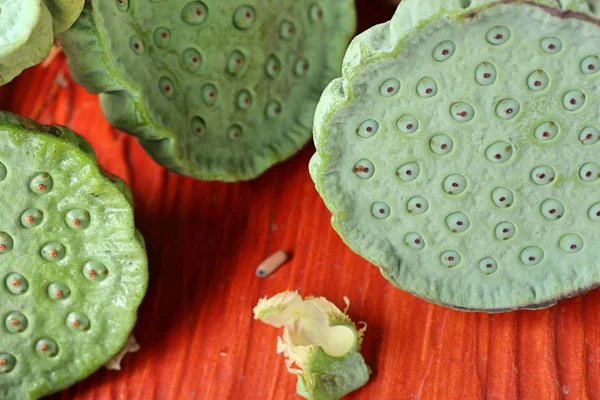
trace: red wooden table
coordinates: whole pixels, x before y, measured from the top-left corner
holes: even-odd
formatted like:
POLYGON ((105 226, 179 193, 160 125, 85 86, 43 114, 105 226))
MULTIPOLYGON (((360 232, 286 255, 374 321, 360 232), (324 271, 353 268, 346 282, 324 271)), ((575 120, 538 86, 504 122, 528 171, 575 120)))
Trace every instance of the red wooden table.
MULTIPOLYGON (((122 373, 101 370, 83 382, 51 398, 57 400, 178 400, 183 399, 274 400, 295 398, 295 377, 287 373, 282 357, 275 354, 277 330, 252 320, 252 308, 260 297, 295 288, 303 294, 325 296, 343 307, 342 296, 351 298, 350 317, 369 323, 362 353, 374 371, 370 384, 347 398, 354 399, 600 399, 600 291, 595 291, 546 310, 495 315, 462 313, 435 306, 391 287, 373 266, 348 250, 329 225, 330 214, 313 188, 306 166, 314 150, 312 146, 253 182, 233 184, 199 182, 167 172, 150 160, 134 139, 111 128, 100 114, 97 98, 71 82, 62 56, 47 68, 34 67, 0 92, 0 107, 48 123, 64 124, 84 135, 93 145, 103 166, 129 183, 135 196, 137 223, 146 238, 150 262, 151 282, 135 332, 143 350, 125 357, 122 373), (253 276, 258 263, 280 248, 293 253, 293 260, 264 281, 253 276)), ((390 18, 393 10, 369 0, 358 0, 361 30, 390 18)))

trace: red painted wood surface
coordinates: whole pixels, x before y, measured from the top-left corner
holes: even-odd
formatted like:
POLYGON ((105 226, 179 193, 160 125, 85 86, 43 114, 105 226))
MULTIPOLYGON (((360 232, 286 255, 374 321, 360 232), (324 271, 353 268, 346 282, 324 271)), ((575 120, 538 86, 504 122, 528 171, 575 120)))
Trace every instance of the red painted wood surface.
MULTIPOLYGON (((325 296, 341 305, 344 294, 351 299, 350 316, 355 320, 369 323, 363 354, 375 372, 369 385, 347 398, 364 400, 395 399, 600 399, 600 291, 595 291, 546 310, 493 315, 464 313, 437 307, 391 287, 373 266, 352 253, 330 228, 328 212, 314 189, 306 168, 314 148, 309 146, 288 162, 277 166, 254 182, 234 184, 208 183, 177 176, 154 164, 133 138, 110 128, 99 111, 98 99, 70 81, 62 56, 45 69, 40 67, 28 71, 12 84, 0 90, 0 107, 48 123, 64 124, 84 135, 93 145, 103 166, 129 183, 135 196, 137 222, 147 241, 152 282, 141 309, 136 334, 143 351, 127 356, 121 373, 101 370, 83 382, 55 396, 52 400, 177 400, 184 399, 229 400, 268 400, 295 399, 295 377, 287 374, 282 357, 275 354, 277 330, 252 320, 252 308, 260 297, 295 288, 303 294, 325 296), (264 281, 254 277, 255 268, 265 257, 282 248, 293 253, 293 260, 264 281)), ((389 18, 393 10, 368 0, 358 0, 362 29, 389 18)))

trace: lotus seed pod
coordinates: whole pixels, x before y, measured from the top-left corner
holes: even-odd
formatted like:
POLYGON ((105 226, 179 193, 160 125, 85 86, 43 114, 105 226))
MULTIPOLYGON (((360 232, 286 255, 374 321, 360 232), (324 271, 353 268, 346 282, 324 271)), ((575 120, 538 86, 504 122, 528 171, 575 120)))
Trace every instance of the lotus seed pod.
POLYGON ((440 1, 432 0, 402 0, 391 22, 371 28, 353 40, 344 59, 343 76, 328 85, 317 108, 315 120, 315 153, 309 171, 332 216, 333 227, 353 250, 377 266, 393 285, 430 301, 463 310, 499 311, 545 307, 600 285, 600 247, 593 245, 600 240, 600 132, 600 60, 600 23, 597 1, 513 0, 440 1), (353 169, 367 164, 374 175, 357 174, 353 169))
MULTIPOLYGON (((354 0, 292 0, 275 2, 264 0, 235 1, 231 0, 161 1, 91 0, 86 3, 82 15, 72 28, 58 36, 68 58, 68 64, 74 79, 95 93, 99 93, 104 114, 113 125, 139 138, 143 146, 158 163, 179 173, 205 180, 239 181, 253 179, 275 164, 292 156, 311 138, 314 112, 322 91, 331 80, 340 75, 344 50, 354 32, 356 23, 354 0)), ((399 88, 393 80, 382 89, 391 98, 399 88)), ((374 135, 378 127, 366 123, 364 127, 364 135, 374 135)))
MULTIPOLYGON (((311 297, 304 299, 296 292, 287 291, 269 298, 260 299, 254 310, 254 318, 278 328, 284 328, 283 335, 278 344, 277 352, 284 354, 289 372, 298 376, 297 391, 299 395, 310 400, 337 400, 366 384, 369 379, 370 370, 360 353, 360 349, 366 327, 358 329, 348 316, 325 298, 311 297)), ((345 299, 347 306, 350 303, 345 299)))
POLYGON ((83 9, 84 0, 29 0, 27 1, 3 1, 0 8, 0 86, 11 81, 25 69, 37 64, 44 60, 49 53, 52 47, 54 35, 67 29, 75 20, 83 9))
POLYGON ((0 310, 0 399, 37 399, 76 383, 99 368, 121 350, 134 326, 138 307, 145 293, 147 284, 147 259, 143 244, 134 228, 133 212, 127 187, 122 182, 106 176, 100 168, 88 143, 68 129, 55 126, 43 126, 8 113, 0 113, 0 161, 4 167, 4 179, 0 180, 0 310))

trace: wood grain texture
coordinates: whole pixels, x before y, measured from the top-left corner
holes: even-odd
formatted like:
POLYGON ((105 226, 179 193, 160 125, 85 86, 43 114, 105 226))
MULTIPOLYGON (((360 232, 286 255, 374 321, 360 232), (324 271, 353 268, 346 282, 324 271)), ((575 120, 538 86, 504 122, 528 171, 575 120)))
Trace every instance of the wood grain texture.
MULTIPOLYGON (((277 166, 254 182, 233 184, 199 182, 167 172, 155 164, 132 138, 111 128, 100 114, 97 98, 69 80, 64 60, 59 58, 47 68, 32 68, 11 85, 0 90, 0 106, 42 122, 64 124, 84 135, 93 145, 103 166, 129 183, 135 196, 137 222, 147 241, 152 281, 141 309, 136 334, 143 351, 125 357, 122 373, 101 370, 83 382, 49 399, 56 400, 253 400, 295 399, 295 378, 287 373, 283 359, 275 353, 278 330, 252 320, 252 308, 260 297, 291 289, 328 298, 342 306, 342 295, 351 298, 350 316, 355 320, 369 323, 363 353, 374 373, 369 385, 347 398, 360 400, 399 399, 564 399, 569 400, 600 399, 600 291, 595 291, 546 310, 495 315, 462 313, 434 306, 390 286, 373 266, 351 252, 330 227, 330 215, 315 191, 307 171, 307 163, 315 148, 309 146, 288 162, 277 166), (281 248, 293 253, 293 259, 272 276, 262 280, 254 277, 255 268, 263 259, 281 248)), ((358 0, 362 29, 390 18, 393 9, 369 0, 358 0)))

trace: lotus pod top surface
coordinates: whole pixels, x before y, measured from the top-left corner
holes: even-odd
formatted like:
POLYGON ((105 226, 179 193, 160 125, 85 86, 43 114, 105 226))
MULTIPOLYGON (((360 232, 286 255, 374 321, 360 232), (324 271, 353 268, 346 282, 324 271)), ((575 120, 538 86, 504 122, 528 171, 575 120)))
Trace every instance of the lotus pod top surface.
POLYGON ((600 22, 594 2, 557 2, 549 0, 523 1, 467 1, 403 0, 392 20, 358 36, 349 48, 344 61, 343 78, 332 81, 318 105, 315 121, 316 154, 311 162, 311 175, 333 216, 333 226, 351 248, 375 264, 394 285, 436 303, 467 310, 499 311, 550 306, 558 300, 596 287, 600 282, 600 213, 600 51, 600 22))
POLYGON ((104 113, 113 125, 140 138, 143 145, 156 161, 178 172, 201 179, 231 181, 255 178, 274 164, 291 156, 310 139, 315 107, 322 91, 331 79, 340 75, 343 52, 355 28, 355 12, 352 0, 332 1, 303 0, 276 2, 264 0, 233 1, 229 0, 175 1, 92 0, 86 6, 83 14, 74 27, 59 37, 68 56, 70 69, 75 79, 92 91, 100 93, 104 113))
POLYGON ((135 230, 129 189, 121 181, 105 175, 101 170, 88 143, 67 128, 55 126, 43 126, 7 113, 0 114, 0 399, 36 399, 69 386, 89 375, 113 357, 126 342, 136 320, 137 309, 145 293, 148 279, 147 260, 142 238, 135 230))

